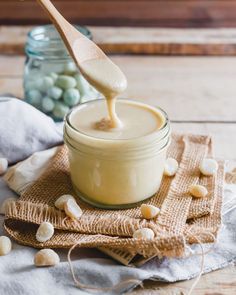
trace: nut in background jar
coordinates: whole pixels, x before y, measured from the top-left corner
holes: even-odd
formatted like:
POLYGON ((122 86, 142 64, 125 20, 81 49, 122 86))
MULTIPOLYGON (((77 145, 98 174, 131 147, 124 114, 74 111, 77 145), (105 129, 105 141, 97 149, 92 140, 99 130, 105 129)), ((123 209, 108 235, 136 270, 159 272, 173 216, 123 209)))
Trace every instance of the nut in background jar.
MULTIPOLYGON (((84 79, 70 56, 54 26, 50 25, 46 25, 35 28, 29 32, 25 49, 27 59, 26 57, 24 76, 24 93, 26 101, 38 109, 49 115, 56 121, 61 121, 71 108, 77 104, 100 98, 100 94, 84 79)), ((76 26, 79 31, 89 38, 91 38, 91 32, 85 27, 76 26)))

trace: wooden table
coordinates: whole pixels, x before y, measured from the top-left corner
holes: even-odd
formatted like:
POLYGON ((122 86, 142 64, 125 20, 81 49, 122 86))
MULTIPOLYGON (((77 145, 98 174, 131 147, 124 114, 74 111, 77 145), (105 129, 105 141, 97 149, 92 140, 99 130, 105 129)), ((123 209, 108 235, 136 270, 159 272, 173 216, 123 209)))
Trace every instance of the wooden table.
MULTIPOLYGON (((215 153, 216 157, 227 159, 236 159, 236 57, 188 57, 144 55, 116 55, 111 56, 127 75, 129 86, 124 96, 162 107, 168 113, 171 120, 173 131, 182 132, 191 132, 212 135, 215 141, 215 153)), ((19 97, 23 97, 22 80, 25 56, 14 54, 14 48, 8 56, 5 48, 2 44, 4 49, 0 55, 0 93, 11 93, 19 97)), ((196 288, 194 294, 225 294, 236 294, 236 267, 232 266, 203 276, 196 288)), ((140 288, 131 294, 182 294, 188 290, 193 281, 186 281, 173 284, 162 284, 153 282, 145 284, 145 289, 140 288)), ((8 30, 7 40, 11 40, 11 30, 8 30)), ((0 53, 1 53, 1 41, 0 43, 0 53)))

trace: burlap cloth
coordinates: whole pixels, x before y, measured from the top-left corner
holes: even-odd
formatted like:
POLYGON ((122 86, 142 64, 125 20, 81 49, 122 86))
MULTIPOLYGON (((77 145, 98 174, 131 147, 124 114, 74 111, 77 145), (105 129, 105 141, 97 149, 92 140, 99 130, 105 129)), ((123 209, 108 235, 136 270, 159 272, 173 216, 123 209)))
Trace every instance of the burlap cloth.
POLYGON ((156 205, 161 208, 158 218, 150 221, 141 218, 139 207, 122 210, 101 210, 92 207, 77 199, 78 203, 84 212, 79 221, 74 221, 67 217, 64 212, 57 210, 54 206, 55 200, 63 194, 74 194, 70 179, 66 147, 64 145, 53 159, 49 168, 36 182, 21 195, 19 201, 9 203, 6 214, 5 223, 5 228, 9 235, 21 244, 32 246, 36 248, 68 248, 76 244, 81 247, 103 247, 116 248, 133 253, 139 253, 146 257, 155 255, 173 257, 184 255, 186 243, 205 243, 214 241, 221 223, 221 206, 223 189, 224 169, 224 163, 219 161, 219 168, 216 176, 212 177, 202 176, 199 171, 199 164, 204 157, 212 155, 212 141, 210 136, 184 135, 173 135, 171 144, 168 150, 168 156, 176 159, 179 163, 179 168, 175 177, 164 177, 159 191, 145 203, 156 205), (56 229, 53 237, 45 243, 40 243, 34 238, 39 224, 44 221, 50 221, 56 229), (189 185, 195 183, 204 184, 210 193, 203 199, 193 199, 188 192, 189 185), (151 240, 140 240, 132 238, 133 232, 141 227, 150 227, 155 233, 155 238, 151 240))

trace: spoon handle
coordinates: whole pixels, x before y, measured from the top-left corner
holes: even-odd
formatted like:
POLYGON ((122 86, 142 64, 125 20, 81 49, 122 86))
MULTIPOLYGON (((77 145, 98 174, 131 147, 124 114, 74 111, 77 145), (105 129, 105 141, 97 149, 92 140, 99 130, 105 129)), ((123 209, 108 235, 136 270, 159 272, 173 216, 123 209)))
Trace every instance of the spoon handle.
POLYGON ((37 0, 38 2, 42 7, 48 15, 60 34, 66 45, 70 45, 69 43, 74 41, 76 35, 77 39, 79 34, 82 38, 84 36, 70 24, 61 14, 55 7, 50 0, 37 0))
POLYGON ((66 20, 59 12, 55 7, 50 0, 37 0, 38 2, 49 16, 51 20, 54 24, 56 26, 60 28, 62 24, 64 24, 69 23, 66 20))

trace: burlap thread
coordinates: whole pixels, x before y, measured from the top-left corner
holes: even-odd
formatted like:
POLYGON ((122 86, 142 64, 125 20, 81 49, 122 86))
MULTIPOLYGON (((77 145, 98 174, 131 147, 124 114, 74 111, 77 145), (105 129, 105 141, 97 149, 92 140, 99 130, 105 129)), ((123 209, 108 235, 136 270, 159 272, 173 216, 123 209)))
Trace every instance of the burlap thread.
POLYGON ((200 174, 198 166, 204 157, 212 157, 212 141, 210 136, 184 135, 173 135, 172 142, 168 151, 168 156, 176 159, 179 163, 179 168, 175 177, 164 177, 159 192, 145 203, 156 205, 162 209, 157 219, 149 221, 141 218, 139 207, 123 210, 98 210, 78 199, 79 204, 83 211, 83 215, 79 221, 74 221, 67 217, 64 212, 57 210, 54 206, 55 200, 63 194, 71 194, 75 196, 70 179, 66 147, 63 146, 54 158, 48 170, 29 188, 21 196, 18 202, 10 202, 6 213, 5 228, 11 237, 20 243, 38 248, 48 247, 53 248, 68 248, 78 243, 80 247, 106 247, 124 250, 130 253, 139 253, 146 257, 150 257, 155 255, 172 257, 183 256, 186 243, 198 243, 198 239, 194 239, 194 235, 201 236, 201 243, 212 242, 217 233, 221 223, 220 214, 223 190, 224 168, 224 163, 219 161, 219 167, 217 175, 213 177, 205 177, 200 174), (44 221, 50 221, 56 229, 53 237, 45 243, 40 243, 34 238, 38 225, 44 221), (194 199, 188 192, 189 184, 198 183, 205 185, 208 189, 209 193, 205 199, 194 199), (155 233, 155 240, 138 240, 132 238, 133 232, 141 227, 150 227, 155 233))

